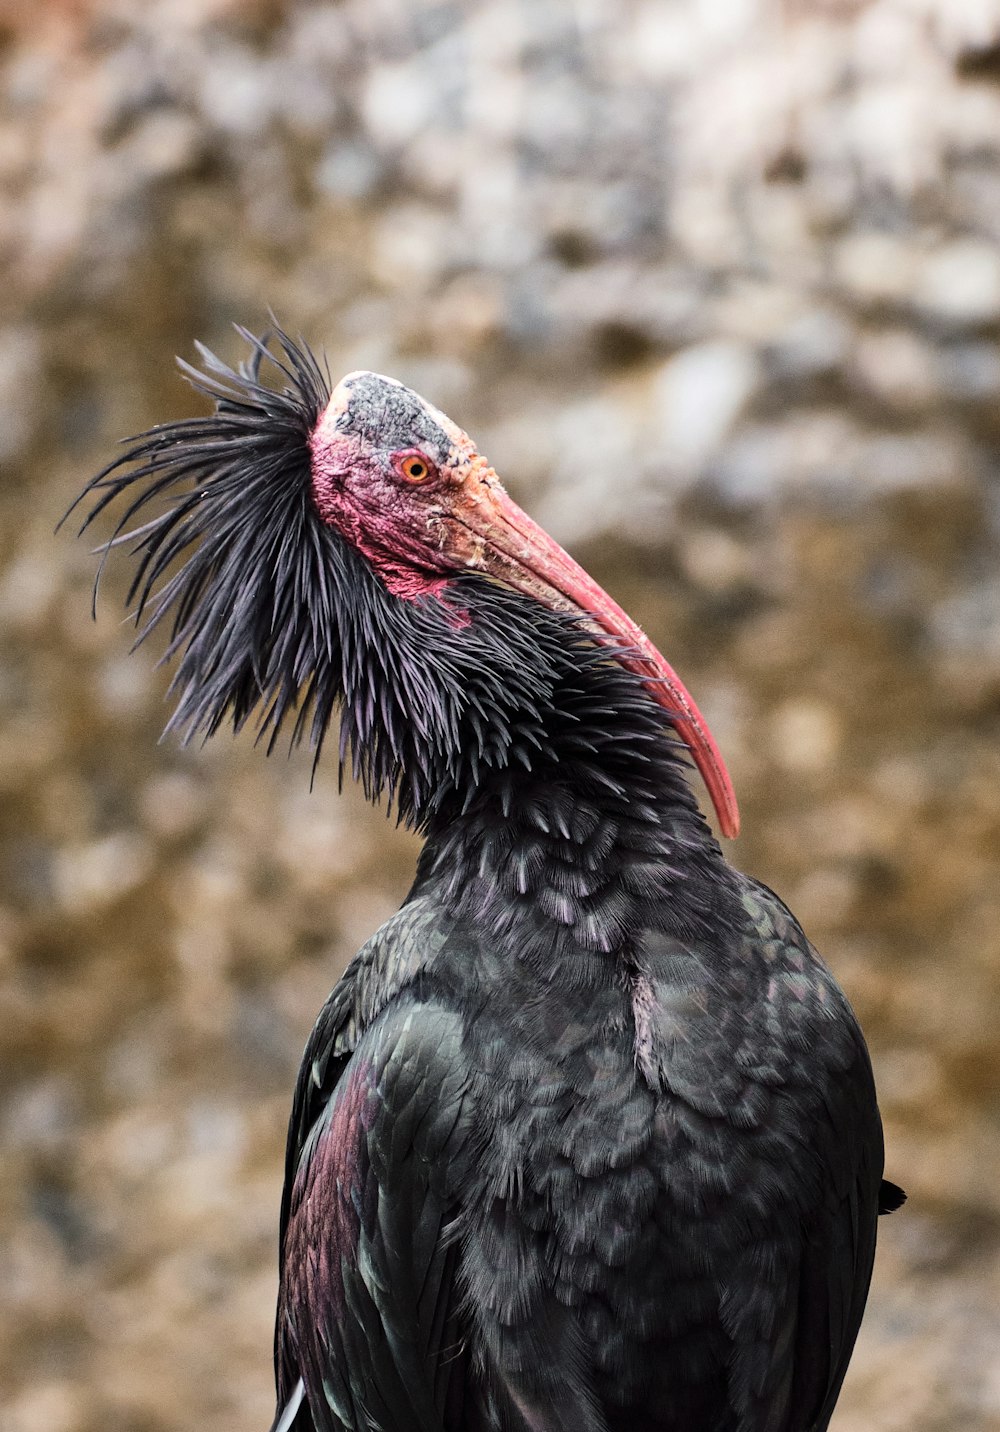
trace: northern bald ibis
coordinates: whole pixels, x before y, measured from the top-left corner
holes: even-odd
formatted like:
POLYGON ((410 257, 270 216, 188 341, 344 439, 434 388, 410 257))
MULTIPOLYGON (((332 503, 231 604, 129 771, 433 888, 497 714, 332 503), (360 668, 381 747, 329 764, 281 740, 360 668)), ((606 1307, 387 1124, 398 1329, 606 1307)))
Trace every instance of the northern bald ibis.
POLYGON ((846 998, 780 898, 729 866, 693 798, 685 750, 702 773, 724 835, 737 833, 737 804, 722 758, 692 698, 649 639, 584 571, 513 503, 470 438, 432 405, 391 378, 356 371, 334 387, 308 348, 277 331, 278 353, 243 329, 252 356, 234 371, 203 349, 204 371, 181 365, 215 411, 146 432, 89 484, 90 522, 116 498, 125 501, 113 539, 138 559, 130 596, 143 632, 168 623, 177 707, 169 724, 189 736, 256 719, 271 748, 282 726, 319 752, 337 710, 340 754, 373 801, 384 797, 425 841, 405 904, 365 945, 334 989, 309 1039, 294 1096, 280 1224, 280 1286, 276 1326, 277 1432, 802 1432, 827 1428, 862 1317, 873 1262, 877 1217, 904 1197, 882 1178, 882 1134, 866 1044, 846 998), (280 391, 260 381, 263 362, 275 364, 280 391))

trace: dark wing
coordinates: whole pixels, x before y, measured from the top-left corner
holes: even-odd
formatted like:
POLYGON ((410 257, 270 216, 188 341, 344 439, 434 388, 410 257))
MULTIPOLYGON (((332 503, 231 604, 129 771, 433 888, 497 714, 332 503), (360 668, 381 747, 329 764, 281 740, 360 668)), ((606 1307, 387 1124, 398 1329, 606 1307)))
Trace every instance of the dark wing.
POLYGON ((274 1339, 274 1354, 277 1406, 271 1432, 313 1432, 313 1424, 294 1348, 289 1343, 289 1329, 280 1304, 285 1281, 285 1246, 300 1155, 312 1129, 333 1096, 359 1036, 354 1026, 355 975, 364 951, 352 963, 326 1002, 310 1035, 298 1073, 288 1131, 279 1230, 279 1300, 274 1339))
POLYGON ((313 1425, 327 1432, 437 1432, 464 1425, 466 1362, 458 1326, 457 1245, 452 1226, 457 1210, 455 1195, 471 1145, 468 1087, 458 1015, 403 993, 379 1015, 346 1059, 336 1057, 336 1031, 327 1060, 319 1057, 323 1031, 314 1032, 296 1097, 286 1200, 276 1350, 279 1366, 279 1401, 290 1401, 301 1376, 313 1425))
POLYGON ((300 1069, 290 1122, 281 1224, 280 1292, 275 1347, 278 1411, 273 1432, 423 1432, 599 1432, 604 1426, 579 1371, 579 1328, 552 1292, 536 1286, 527 1322, 506 1306, 525 1302, 524 1272, 542 1255, 542 1235, 504 1214, 500 1202, 483 1194, 484 1149, 498 1132, 493 1122, 473 1116, 484 1107, 483 1086, 493 1083, 480 1067, 470 1076, 469 1030, 431 989, 457 988, 464 972, 483 964, 473 933, 444 930, 438 916, 415 899, 387 924, 352 963, 318 1019, 300 1069), (466 1217, 469 1189, 480 1187, 474 1228, 466 1217), (450 979, 431 974, 439 958, 453 966, 450 979), (487 1304, 505 1316, 486 1317, 487 1304))
POLYGON ((640 953, 649 983, 639 1030, 639 1064, 663 1093, 671 1120, 663 1155, 667 1196, 718 1280, 719 1318, 727 1340, 728 1403, 743 1432, 822 1432, 830 1419, 860 1324, 871 1276, 882 1167, 882 1136, 869 1060, 859 1027, 843 994, 784 905, 764 887, 740 878, 745 919, 712 947, 647 930, 640 953))
POLYGON ((883 1140, 870 1061, 861 1030, 847 1000, 783 902, 764 886, 752 887, 759 900, 754 933, 768 970, 768 1020, 783 1045, 780 1085, 774 1088, 774 1109, 788 1136, 790 1157, 784 1173, 798 1214, 798 1257, 774 1334, 768 1383, 781 1401, 788 1397, 785 1421, 773 1424, 789 1431, 825 1432, 844 1379, 865 1308, 873 1266, 882 1182, 883 1140))
POLYGON ((791 1427, 805 1426, 812 1432, 825 1432, 837 1401, 863 1317, 874 1263, 883 1149, 867 1052, 861 1043, 855 1064, 840 1076, 831 1122, 822 1129, 822 1137, 830 1142, 822 1152, 826 1183, 804 1224, 795 1331, 791 1427))
POLYGON ((730 1397, 748 1432, 825 1432, 844 1379, 864 1311, 874 1259, 882 1151, 880 1130, 870 1114, 875 1102, 862 1048, 857 1063, 839 1072, 836 1088, 822 1110, 796 1090, 785 1091, 785 1116, 795 1104, 802 1117, 785 1172, 774 1168, 776 1185, 783 1177, 797 1198, 776 1200, 771 1222, 755 1246, 734 1253, 726 1279, 727 1323, 731 1338, 730 1397))
POLYGON ((285 1177, 280 1218, 279 1266, 281 1270, 293 1186, 299 1159, 309 1134, 328 1103, 360 1038, 394 997, 419 977, 444 941, 437 912, 420 899, 410 898, 366 943, 350 963, 320 1013, 307 1043, 296 1082, 286 1148, 285 1177))

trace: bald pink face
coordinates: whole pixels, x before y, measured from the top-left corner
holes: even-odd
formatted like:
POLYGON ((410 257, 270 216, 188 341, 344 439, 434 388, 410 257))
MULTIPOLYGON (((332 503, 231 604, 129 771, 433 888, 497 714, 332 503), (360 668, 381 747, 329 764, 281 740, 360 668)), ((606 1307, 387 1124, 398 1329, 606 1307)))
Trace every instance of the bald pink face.
POLYGON ((338 385, 311 438, 314 501, 321 516, 365 554, 392 594, 409 599, 443 590, 449 578, 464 568, 475 566, 475 552, 461 515, 485 500, 491 484, 499 488, 497 477, 478 453, 471 439, 442 413, 395 380, 366 372, 347 375, 338 385))
POLYGON ((735 837, 740 826, 735 794, 722 757, 695 703, 671 667, 634 622, 572 558, 509 499, 495 473, 468 436, 437 409, 395 380, 364 371, 347 375, 336 388, 310 440, 313 497, 320 517, 365 555, 392 595, 408 600, 443 593, 455 575, 476 570, 549 607, 583 617, 593 632, 614 638, 622 665, 649 679, 649 690, 688 746, 709 790, 724 834, 735 837))

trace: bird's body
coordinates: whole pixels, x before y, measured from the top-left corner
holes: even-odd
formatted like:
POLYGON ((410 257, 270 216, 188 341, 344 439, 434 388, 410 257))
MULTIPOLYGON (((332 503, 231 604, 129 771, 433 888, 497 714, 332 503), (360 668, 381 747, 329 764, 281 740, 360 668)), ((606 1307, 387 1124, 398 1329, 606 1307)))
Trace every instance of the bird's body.
POLYGON ((343 702, 342 747, 371 795, 386 789, 427 841, 405 906, 365 945, 331 995, 307 1046, 292 1109, 281 1226, 276 1362, 280 1432, 824 1432, 860 1325, 874 1254, 876 1213, 899 1193, 882 1182, 882 1139, 867 1049, 846 999, 780 899, 727 865, 687 786, 678 733, 704 773, 724 827, 735 828, 735 805, 721 759, 675 674, 616 606, 507 500, 466 436, 405 388, 370 374, 351 375, 323 408, 321 374, 299 350, 282 339, 295 388, 282 399, 258 388, 255 367, 215 383, 218 415, 152 433, 128 454, 140 470, 98 478, 114 494, 138 478, 157 492, 190 473, 196 489, 139 532, 141 596, 180 553, 188 560, 167 586, 153 619, 172 606, 181 661, 181 722, 212 731, 231 710, 238 725, 258 703, 275 731, 297 698, 318 746, 336 700, 343 702), (270 527, 251 523, 279 493, 283 507, 270 527))
MULTIPOLYGON (((317 1430, 363 1427, 366 1409, 378 1428, 534 1428, 741 1432, 825 1427, 867 1292, 883 1153, 866 1050, 846 1000, 779 900, 726 865, 693 811, 678 801, 676 755, 665 739, 631 772, 627 729, 604 773, 636 794, 626 800, 596 786, 588 801, 554 782, 525 783, 505 822, 492 819, 492 801, 430 833, 412 896, 352 963, 317 1024, 302 1068, 292 1125, 278 1345, 282 1403, 308 1367, 333 1390, 312 1420, 317 1430), (367 1277, 401 1318, 396 1340, 383 1332, 383 1309, 359 1291, 367 1277), (329 1219, 329 1192, 335 1183, 346 1220, 329 1219), (340 1242, 359 1251, 345 1270, 335 1254, 340 1242), (399 1248, 420 1227, 431 1230, 424 1246, 399 1248), (373 1171, 369 1137, 386 1163, 373 1171), (678 859, 697 841, 701 859, 678 859)), ((627 720, 628 676, 600 673, 618 687, 615 706, 627 720)))
POLYGON ((649 913, 627 950, 597 959, 534 907, 510 928, 528 957, 515 960, 476 918, 446 915, 433 879, 358 955, 313 1032, 299 1087, 288 1169, 290 1193, 279 1330, 282 1403, 302 1374, 313 1387, 341 1383, 312 1416, 316 1428, 363 1427, 366 1408, 377 1427, 473 1429, 501 1426, 638 1429, 823 1428, 860 1319, 873 1253, 882 1146, 865 1049, 843 997, 778 901, 750 882, 733 882, 731 924, 724 944, 684 930, 668 905, 649 913), (382 1309, 359 1294, 366 1274, 398 1311, 402 1349, 385 1335, 382 1309), (755 1062, 754 1040, 787 1019, 785 1038, 768 1038, 768 1065, 755 1062), (398 1222, 404 1238, 423 1225, 427 1246, 399 1250, 398 1222), (374 1171, 363 1138, 373 1136, 387 1161, 374 1171), (365 1253, 344 1270, 336 1253, 341 1243, 365 1253), (329 1218, 334 1183, 346 1217, 329 1218), (562 947, 553 965, 543 955, 555 942, 562 947))

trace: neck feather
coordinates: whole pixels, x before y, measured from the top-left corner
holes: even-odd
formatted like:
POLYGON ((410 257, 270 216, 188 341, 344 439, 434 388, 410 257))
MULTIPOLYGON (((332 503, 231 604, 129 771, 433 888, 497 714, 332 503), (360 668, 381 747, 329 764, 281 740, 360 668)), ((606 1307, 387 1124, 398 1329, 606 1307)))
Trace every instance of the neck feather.
POLYGON ((415 888, 433 885, 433 893, 455 916, 514 939, 522 951, 536 942, 541 959, 559 942, 603 956, 621 948, 648 917, 682 931, 705 932, 713 927, 728 868, 692 794, 684 747, 639 675, 626 669, 572 614, 556 613, 481 577, 466 577, 449 585, 449 603, 433 598, 413 602, 391 598, 373 578, 365 589, 370 607, 343 636, 345 683, 341 742, 372 799, 388 793, 402 818, 427 836, 415 888))
POLYGON ((453 914, 500 938, 515 937, 522 954, 548 962, 554 946, 571 946, 599 956, 624 952, 635 934, 651 917, 693 937, 708 932, 718 920, 719 890, 728 888, 726 862, 693 797, 675 741, 659 725, 659 709, 645 696, 640 704, 609 718, 603 734, 568 726, 560 759, 558 732, 553 742, 555 758, 527 771, 516 765, 483 781, 468 808, 431 821, 418 873, 418 889, 429 883, 453 914))

